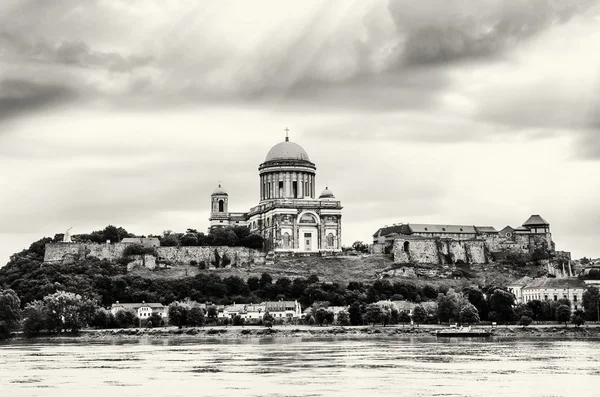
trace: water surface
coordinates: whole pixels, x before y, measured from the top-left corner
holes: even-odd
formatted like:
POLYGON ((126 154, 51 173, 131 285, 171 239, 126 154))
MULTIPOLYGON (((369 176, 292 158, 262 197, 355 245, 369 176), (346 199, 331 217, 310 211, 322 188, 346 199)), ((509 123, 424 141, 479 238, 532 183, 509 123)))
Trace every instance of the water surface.
POLYGON ((26 396, 204 396, 409 396, 600 396, 600 341, 520 340, 439 340, 419 337, 411 339, 386 338, 374 339, 321 339, 279 338, 224 340, 156 339, 60 342, 55 340, 28 342, 12 342, 0 344, 0 395, 13 397, 26 396))

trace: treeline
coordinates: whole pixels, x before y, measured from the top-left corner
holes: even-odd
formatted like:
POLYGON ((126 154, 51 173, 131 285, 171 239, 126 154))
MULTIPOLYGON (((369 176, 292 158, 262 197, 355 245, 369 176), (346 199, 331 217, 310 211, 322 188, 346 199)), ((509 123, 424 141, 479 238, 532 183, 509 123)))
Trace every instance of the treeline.
MULTIPOLYGON (((169 230, 165 231, 159 236, 149 235, 140 237, 155 237, 159 239, 161 246, 241 246, 256 249, 263 249, 264 239, 259 235, 251 233, 248 227, 244 226, 226 226, 224 227, 216 228, 207 233, 199 232, 195 229, 187 229, 185 233, 177 233, 169 230)), ((124 238, 137 236, 121 227, 109 225, 103 229, 89 233, 79 234, 75 234, 71 236, 72 241, 83 243, 89 242, 96 243, 105 243, 108 241, 115 243, 119 242, 124 238)), ((43 238, 43 244, 50 242, 62 242, 64 234, 60 233, 51 238, 43 238)))
POLYGON ((226 226, 211 230, 207 235, 194 229, 187 229, 185 233, 175 233, 171 231, 165 231, 159 238, 161 246, 239 246, 256 249, 262 249, 264 244, 264 240, 261 236, 251 233, 248 227, 244 226, 226 226))

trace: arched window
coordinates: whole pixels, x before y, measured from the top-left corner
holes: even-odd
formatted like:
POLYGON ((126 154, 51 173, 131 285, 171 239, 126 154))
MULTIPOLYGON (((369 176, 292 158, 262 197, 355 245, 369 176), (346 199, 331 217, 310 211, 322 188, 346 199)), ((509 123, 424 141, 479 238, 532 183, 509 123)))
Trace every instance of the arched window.
POLYGON ((224 202, 223 200, 219 200, 219 212, 224 212, 224 202))
POLYGON ((283 235, 283 247, 285 248, 289 248, 290 244, 290 236, 288 232, 285 232, 283 235))
POLYGON ((256 229, 256 221, 253 221, 252 226, 253 229, 256 229))
POLYGON ((403 251, 405 252, 409 252, 409 242, 407 241, 405 241, 403 245, 403 251))
POLYGON ((334 248, 334 235, 331 233, 330 232, 327 236, 327 247, 330 248, 334 248))

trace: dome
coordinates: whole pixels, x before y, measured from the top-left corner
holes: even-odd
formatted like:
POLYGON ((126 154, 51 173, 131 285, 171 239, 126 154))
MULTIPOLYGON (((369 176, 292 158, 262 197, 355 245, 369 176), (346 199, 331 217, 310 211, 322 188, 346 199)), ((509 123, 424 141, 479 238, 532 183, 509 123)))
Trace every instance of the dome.
POLYGON ((310 161, 307 152, 299 145, 286 139, 286 141, 277 144, 270 149, 265 159, 265 162, 276 160, 299 160, 310 161))
POLYGON ((216 187, 211 195, 213 196, 216 195, 227 195, 227 192, 221 186, 221 184, 219 184, 217 188, 216 187))
POLYGON ((335 199, 335 197, 332 191, 327 188, 329 187, 326 187, 325 190, 324 189, 319 197, 319 199, 325 199, 329 198, 331 199, 335 199))

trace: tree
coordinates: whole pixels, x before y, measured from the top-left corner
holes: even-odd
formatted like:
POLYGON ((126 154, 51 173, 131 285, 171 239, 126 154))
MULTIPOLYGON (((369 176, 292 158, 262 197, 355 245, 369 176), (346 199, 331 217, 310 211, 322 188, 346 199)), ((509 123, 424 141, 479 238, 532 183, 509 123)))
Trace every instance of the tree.
POLYGON ((583 294, 582 299, 582 303, 588 320, 593 320, 600 321, 598 307, 600 299, 600 290, 594 286, 590 286, 583 294))
POLYGON ((500 289, 495 289, 489 300, 490 311, 491 309, 495 314, 495 321, 511 321, 514 319, 515 315, 513 308, 515 296, 511 293, 500 289))
POLYGON ((427 313, 423 307, 424 306, 418 305, 413 309, 412 319, 414 323, 418 325, 427 321, 427 313))
POLYGON ((342 326, 346 326, 350 325, 350 317, 348 312, 344 310, 341 311, 337 313, 337 323, 342 326))
POLYGON ((380 306, 376 304, 371 304, 367 306, 367 308, 364 317, 365 322, 366 322, 375 326, 375 324, 380 323, 383 321, 383 312, 380 306))
POLYGON ((23 324, 23 328, 24 332, 27 336, 31 336, 39 334, 43 330, 47 328, 47 308, 42 301, 37 300, 30 303, 25 307, 24 314, 25 319, 23 324))
POLYGON ((440 321, 445 322, 449 322, 452 320, 457 320, 459 316, 459 306, 458 297, 454 290, 450 289, 446 294, 438 294, 437 302, 438 308, 438 317, 440 321))
POLYGON ((115 315, 115 319, 116 325, 120 328, 126 328, 136 326, 136 313, 131 310, 118 310, 115 315))
POLYGON ((316 322, 320 327, 324 324, 328 324, 333 323, 334 315, 334 313, 322 307, 318 308, 315 312, 315 318, 316 322))
POLYGON ((263 316, 263 324, 266 326, 264 327, 270 328, 273 326, 274 318, 269 312, 265 312, 265 313, 263 316))
POLYGON ((243 318, 238 314, 234 316, 232 320, 233 320, 233 325, 236 326, 243 326, 245 322, 245 319, 243 318))
POLYGON ((177 326, 181 328, 181 327, 186 325, 188 321, 188 313, 189 307, 178 302, 172 302, 168 307, 168 315, 170 324, 177 326))
POLYGON ((571 309, 569 306, 565 305, 560 305, 556 310, 556 320, 561 323, 565 322, 565 326, 567 326, 567 322, 571 319, 571 309))
POLYGON ((45 296, 43 301, 48 310, 47 311, 48 329, 51 331, 67 331, 76 332, 90 323, 93 318, 97 308, 96 301, 81 297, 80 295, 69 292, 59 291, 53 294, 45 296))
POLYGON ((195 306, 189 309, 187 313, 187 324, 190 326, 200 326, 204 325, 205 321, 205 313, 204 311, 201 307, 195 306))
POLYGON ((475 324, 480 322, 479 314, 475 306, 469 303, 468 303, 460 309, 459 319, 460 323, 471 324, 475 324))
POLYGON ((410 323, 411 319, 411 318, 408 312, 404 310, 402 310, 401 312, 400 310, 399 316, 398 318, 400 323, 404 326, 405 323, 410 323))
POLYGON ((529 326, 532 322, 532 318, 528 316, 522 316, 519 321, 518 324, 523 326, 524 327, 529 326))
POLYGON ((207 317, 212 320, 211 321, 215 322, 218 316, 218 311, 216 306, 214 305, 212 305, 207 308, 207 317))
POLYGON ((153 327, 159 327, 164 325, 164 321, 162 317, 157 313, 152 313, 148 320, 150 322, 151 322, 153 327))
POLYGON ((357 251, 360 252, 366 253, 369 249, 368 245, 361 241, 356 241, 352 244, 352 248, 357 251))
POLYGON ((0 290, 0 339, 7 338, 10 336, 10 332, 18 325, 20 318, 21 320, 20 300, 15 291, 11 289, 4 290, 0 290))
POLYGON ((540 319, 541 316, 543 311, 543 306, 541 301, 539 300, 531 300, 526 303, 527 307, 528 306, 532 313, 532 319, 540 319))
POLYGON ((183 235, 180 242, 182 246, 197 246, 198 244, 198 238, 196 234, 188 233, 184 235, 183 235))
POLYGON ((577 328, 585 323, 583 316, 575 314, 573 314, 571 322, 576 325, 577 328))

